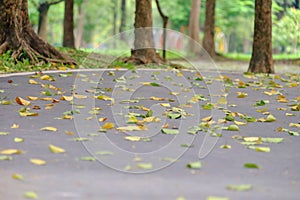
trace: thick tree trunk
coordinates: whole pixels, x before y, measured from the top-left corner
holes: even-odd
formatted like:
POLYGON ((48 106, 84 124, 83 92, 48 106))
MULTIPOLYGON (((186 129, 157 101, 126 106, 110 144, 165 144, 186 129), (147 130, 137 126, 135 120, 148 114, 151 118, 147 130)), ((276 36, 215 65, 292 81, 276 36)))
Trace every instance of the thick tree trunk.
POLYGON ((200 14, 201 0, 192 0, 192 5, 190 14, 189 25, 189 37, 193 40, 189 42, 189 50, 194 53, 200 53, 196 51, 200 49, 196 47, 200 41, 199 35, 200 31, 200 22, 199 20, 200 14))
MULTIPOLYGON (((120 33, 124 32, 126 25, 126 0, 121 0, 121 21, 120 25, 119 30, 120 33)), ((122 34, 121 35, 121 39, 124 40, 125 40, 124 36, 126 35, 122 34)))
POLYGON ((78 7, 78 13, 79 17, 77 26, 76 31, 75 43, 75 47, 78 48, 82 45, 83 37, 84 26, 85 16, 86 14, 83 8, 84 8, 87 2, 86 0, 83 0, 81 4, 78 7))
POLYGON ((264 73, 274 73, 274 70, 272 54, 272 11, 271 13, 272 7, 272 0, 255 0, 255 20, 254 31, 253 46, 252 55, 249 67, 247 72, 264 73))
POLYGON ((38 24, 38 35, 43 39, 46 41, 47 41, 47 28, 48 16, 49 6, 48 2, 44 2, 44 3, 39 4, 38 11, 39 15, 38 24))
POLYGON ((215 6, 216 0, 208 0, 206 1, 205 24, 205 29, 203 41, 203 47, 211 57, 214 57, 216 55, 215 48, 214 37, 215 19, 215 6))
POLYGON ((141 64, 158 63, 162 63, 163 61, 156 52, 154 46, 154 39, 152 29, 152 1, 150 0, 136 0, 135 25, 134 23, 135 31, 134 50, 132 50, 132 54, 131 58, 135 61, 135 63, 141 64))
POLYGON ((75 61, 62 54, 53 47, 40 38, 33 30, 31 26, 29 21, 28 10, 28 5, 27 0, 0 0, 0 54, 4 53, 8 50, 13 50, 12 58, 17 59, 21 59, 27 56, 31 61, 36 63, 42 60, 50 62, 54 62, 75 63, 75 61))
POLYGON ((73 12, 74 4, 74 0, 65 0, 65 4, 64 19, 64 27, 63 42, 63 46, 66 47, 74 48, 75 47, 74 34, 74 23, 73 16, 74 16, 73 12))

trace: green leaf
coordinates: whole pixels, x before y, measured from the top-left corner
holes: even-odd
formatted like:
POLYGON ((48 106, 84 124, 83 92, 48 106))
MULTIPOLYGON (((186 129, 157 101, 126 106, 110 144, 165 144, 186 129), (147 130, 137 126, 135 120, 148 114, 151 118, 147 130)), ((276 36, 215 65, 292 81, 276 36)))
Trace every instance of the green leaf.
POLYGON ((230 126, 226 128, 226 130, 231 131, 239 131, 239 127, 237 125, 234 124, 230 125, 230 126))
POLYGON ((251 116, 246 116, 248 115, 240 117, 248 122, 256 122, 257 120, 257 119, 251 116))
POLYGON ((285 139, 283 138, 261 138, 262 142, 271 143, 280 143, 285 139))
POLYGON ((294 136, 300 136, 300 134, 298 132, 292 131, 288 131, 289 135, 294 136))
POLYGON ((148 170, 153 168, 153 167, 152 163, 138 163, 137 166, 138 168, 148 170))
POLYGON ((100 155, 106 156, 107 155, 113 155, 114 153, 110 151, 97 151, 99 152, 95 152, 95 154, 100 155))
POLYGON ((268 152, 266 153, 270 152, 270 147, 255 146, 248 146, 249 149, 252 149, 258 152, 268 152))
POLYGON ((194 169, 200 169, 202 167, 202 163, 199 161, 195 161, 197 162, 191 162, 186 165, 187 168, 194 169))
POLYGON ((46 96, 52 96, 52 95, 50 91, 46 90, 45 93, 46 96))
POLYGON ((9 132, 0 132, 0 136, 4 136, 10 134, 9 132))
POLYGON ((29 192, 25 192, 24 197, 30 199, 38 199, 38 197, 37 193, 36 193, 32 191, 27 191, 29 192))
POLYGON ((226 189, 236 191, 248 191, 254 188, 253 187, 253 186, 249 184, 243 184, 239 185, 228 185, 227 184, 226 189))
POLYGON ((178 134, 179 132, 179 130, 177 129, 169 129, 165 128, 161 130, 163 134, 172 135, 178 134))
POLYGON ((256 101, 256 104, 254 105, 259 106, 263 106, 269 103, 269 101, 267 100, 259 100, 261 101, 256 101))
POLYGON ((276 119, 273 115, 269 114, 271 115, 268 115, 265 121, 266 122, 272 122, 276 121, 276 119))
POLYGON ((214 105, 210 103, 206 103, 208 104, 202 105, 202 108, 205 110, 212 110, 214 107, 214 105))
POLYGON ((87 157, 82 157, 78 158, 78 160, 85 161, 94 161, 98 160, 94 157, 86 156, 87 157))
POLYGON ((245 163, 244 166, 246 168, 250 168, 257 169, 261 168, 256 164, 252 163, 245 163))
POLYGON ((191 126, 193 127, 189 127, 187 132, 190 134, 194 135, 198 133, 198 132, 202 130, 199 126, 191 126))
POLYGON ((7 161, 13 160, 13 157, 12 156, 4 155, 0 155, 0 161, 8 160, 7 161))
POLYGON ((181 114, 179 113, 168 112, 167 115, 168 118, 173 119, 177 119, 181 117, 181 114))
POLYGON ((150 85, 155 87, 159 87, 160 85, 159 84, 155 82, 151 82, 150 85))
POLYGON ((73 139, 73 140, 77 142, 86 141, 92 140, 89 138, 78 137, 73 139))

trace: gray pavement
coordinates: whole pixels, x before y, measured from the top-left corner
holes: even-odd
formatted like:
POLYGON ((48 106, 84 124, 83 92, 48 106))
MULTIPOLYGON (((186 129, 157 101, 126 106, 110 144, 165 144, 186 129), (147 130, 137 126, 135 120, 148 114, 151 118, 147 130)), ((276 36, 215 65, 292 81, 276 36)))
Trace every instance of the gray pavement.
POLYGON ((207 71, 145 70, 130 71, 124 70, 107 69, 89 71, 36 74, 7 75, 0 77, 0 196, 2 200, 19 199, 26 199, 26 193, 31 192, 39 199, 45 200, 60 199, 174 199, 210 199, 214 196, 232 200, 249 199, 300 199, 300 138, 296 135, 300 133, 300 73, 271 76, 253 76, 240 73, 207 71), (186 164, 200 161, 202 165, 200 169, 188 168, 186 164), (240 186, 246 184, 247 191, 238 191, 230 189, 230 185, 240 186), (238 131, 225 130, 229 126, 235 124, 239 127, 238 131), (243 167, 247 163, 255 163, 259 169, 243 167), (178 130, 178 134, 163 134, 162 129, 169 131, 178 130), (195 134, 187 134, 194 125, 199 131, 195 134), (284 138, 281 142, 272 140, 268 142, 265 138, 284 138), (53 145, 60 148, 50 150, 48 145, 53 145), (266 120, 272 114, 277 120, 266 120), (50 131, 40 130, 50 126, 50 131), (64 151, 59 154, 51 151, 64 151), (251 122, 250 116, 257 122, 251 122), (33 114, 37 116, 20 116, 33 114), (23 98, 16 101, 16 97, 23 98))

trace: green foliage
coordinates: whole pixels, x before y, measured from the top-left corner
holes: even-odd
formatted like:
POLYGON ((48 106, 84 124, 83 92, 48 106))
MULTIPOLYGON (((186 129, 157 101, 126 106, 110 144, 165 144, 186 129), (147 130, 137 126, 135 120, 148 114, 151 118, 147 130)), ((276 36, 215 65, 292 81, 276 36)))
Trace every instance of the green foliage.
POLYGON ((282 50, 287 53, 295 53, 299 50, 300 44, 300 10, 297 10, 293 8, 289 8, 287 11, 286 15, 285 15, 278 21, 274 23, 273 28, 273 47, 281 48, 279 49, 282 50))

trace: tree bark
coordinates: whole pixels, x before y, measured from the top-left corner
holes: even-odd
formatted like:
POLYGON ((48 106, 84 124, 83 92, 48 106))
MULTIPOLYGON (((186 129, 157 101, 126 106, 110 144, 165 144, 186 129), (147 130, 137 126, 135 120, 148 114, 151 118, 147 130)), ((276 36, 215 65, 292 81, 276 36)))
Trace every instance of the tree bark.
POLYGON ((82 0, 81 4, 78 7, 78 13, 79 17, 77 26, 76 31, 75 43, 75 47, 78 48, 82 45, 83 37, 84 26, 85 16, 86 14, 83 8, 84 8, 87 2, 86 0, 82 0))
POLYGON ((71 63, 75 63, 74 60, 62 54, 57 50, 53 47, 40 38, 33 30, 31 26, 29 21, 28 10, 28 4, 27 0, 0 0, 0 41, 0 54, 4 53, 8 50, 12 50, 12 59, 18 59, 29 58, 33 63, 37 63, 41 61, 71 63))
POLYGON ((205 22, 205 28, 203 42, 203 47, 211 57, 214 57, 216 55, 215 48, 214 37, 215 19, 215 6, 216 0, 208 0, 206 1, 205 22))
POLYGON ((117 4, 117 0, 112 0, 113 5, 112 10, 113 8, 113 35, 116 35, 117 33, 117 17, 118 13, 117 4))
POLYGON ((254 30, 253 47, 251 60, 249 65, 248 72, 261 73, 275 73, 273 64, 272 51, 272 0, 255 0, 255 19, 254 30))
POLYGON ((135 22, 134 26, 135 28, 134 49, 132 50, 132 54, 131 58, 135 63, 139 64, 162 63, 164 62, 156 52, 154 46, 154 39, 152 29, 152 1, 150 0, 136 0, 135 22))
POLYGON ((189 45, 189 50, 194 53, 200 53, 196 51, 200 49, 196 47, 200 41, 199 35, 200 31, 200 22, 199 20, 200 14, 201 0, 192 0, 192 5, 190 14, 189 25, 189 37, 193 40, 190 40, 189 45))
POLYGON ((63 41, 63 45, 64 47, 75 48, 74 30, 74 22, 73 18, 74 14, 73 12, 74 6, 74 0, 65 0, 65 4, 64 19, 64 28, 63 41))
MULTIPOLYGON (((120 25, 119 30, 120 33, 124 32, 126 25, 126 0, 121 0, 121 21, 120 25)), ((125 40, 124 36, 126 35, 122 34, 121 35, 121 39, 124 40, 125 40)))
POLYGON ((44 3, 39 4, 38 11, 39 15, 38 22, 38 35, 43 39, 46 41, 47 41, 47 28, 48 16, 49 6, 48 2, 44 2, 44 3))

